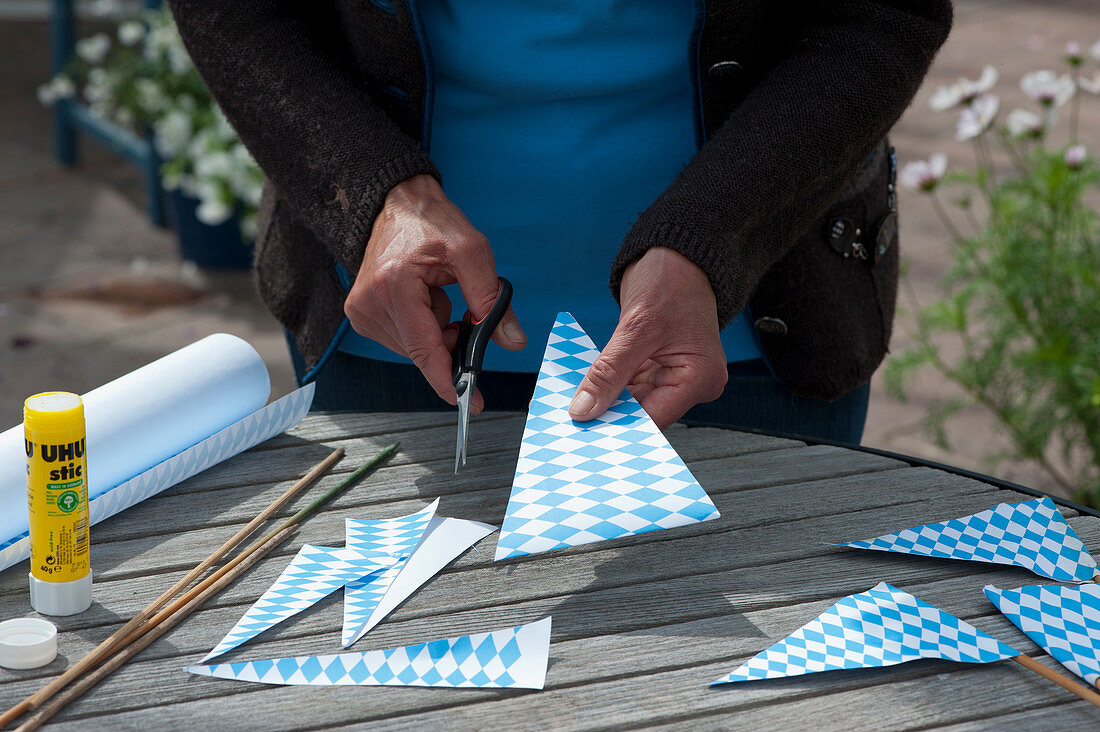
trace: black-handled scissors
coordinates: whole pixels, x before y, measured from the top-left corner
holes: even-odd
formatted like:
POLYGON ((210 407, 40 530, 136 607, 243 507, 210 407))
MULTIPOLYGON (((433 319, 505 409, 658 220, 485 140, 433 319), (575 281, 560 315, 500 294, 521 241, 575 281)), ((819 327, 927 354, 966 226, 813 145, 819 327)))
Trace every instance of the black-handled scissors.
POLYGON ((466 463, 466 453, 467 435, 472 397, 475 390, 477 374, 481 371, 485 352, 493 332, 500 323, 510 304, 512 293, 512 285, 506 278, 500 277, 498 293, 490 312, 479 321, 474 321, 471 313, 467 310, 460 323, 458 339, 451 353, 453 368, 453 380, 458 396, 459 416, 455 462, 455 472, 466 463))

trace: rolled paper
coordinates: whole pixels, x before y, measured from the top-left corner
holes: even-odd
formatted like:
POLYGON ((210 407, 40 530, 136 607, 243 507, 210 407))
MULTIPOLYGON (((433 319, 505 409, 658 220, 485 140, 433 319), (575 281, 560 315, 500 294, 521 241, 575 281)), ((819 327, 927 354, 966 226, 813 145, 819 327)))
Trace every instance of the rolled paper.
MULTIPOLYGON (((270 394, 270 379, 262 358, 246 341, 228 334, 215 334, 200 340, 83 395, 87 438, 88 497, 90 501, 217 433, 263 407, 270 394)), ((27 496, 23 426, 19 424, 0 435, 0 546, 28 531, 27 496)))

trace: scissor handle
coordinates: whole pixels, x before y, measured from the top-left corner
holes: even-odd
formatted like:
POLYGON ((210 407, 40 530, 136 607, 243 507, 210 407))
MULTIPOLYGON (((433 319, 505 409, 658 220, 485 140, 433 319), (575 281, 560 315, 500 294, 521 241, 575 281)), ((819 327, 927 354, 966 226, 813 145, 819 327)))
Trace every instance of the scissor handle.
POLYGON ((513 290, 509 280, 499 276, 498 294, 488 314, 478 321, 473 321, 471 313, 467 310, 460 324, 459 336, 452 354, 453 372, 453 379, 456 384, 463 371, 476 373, 481 370, 485 353, 493 332, 500 323, 510 304, 513 290))

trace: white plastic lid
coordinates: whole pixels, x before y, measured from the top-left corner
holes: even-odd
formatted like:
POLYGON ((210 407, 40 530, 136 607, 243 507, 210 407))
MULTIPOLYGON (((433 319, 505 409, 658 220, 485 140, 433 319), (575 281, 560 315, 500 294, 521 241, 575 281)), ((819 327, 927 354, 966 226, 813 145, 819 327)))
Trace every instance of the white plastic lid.
POLYGON ((92 598, 92 573, 90 570, 84 577, 66 582, 51 582, 35 578, 32 572, 28 573, 30 584, 30 598, 32 608, 40 614, 54 616, 66 616, 82 612, 90 606, 92 598))
POLYGON ((47 620, 36 618, 17 618, 0 622, 0 666, 11 669, 27 669, 41 667, 53 661, 57 653, 57 627, 47 620))

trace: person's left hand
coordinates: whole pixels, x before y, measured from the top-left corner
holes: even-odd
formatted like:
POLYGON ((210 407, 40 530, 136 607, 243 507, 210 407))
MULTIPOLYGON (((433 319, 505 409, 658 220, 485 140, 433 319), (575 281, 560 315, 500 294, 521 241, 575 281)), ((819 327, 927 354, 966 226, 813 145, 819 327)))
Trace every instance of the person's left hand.
POLYGON ((627 387, 661 430, 677 421, 693 405, 716 399, 721 395, 728 377, 725 359, 720 340, 715 297, 706 274, 690 260, 672 249, 657 246, 627 267, 622 278, 620 293, 621 312, 618 325, 607 346, 593 364, 574 396, 569 408, 570 417, 579 421, 591 420, 601 415, 627 387))

